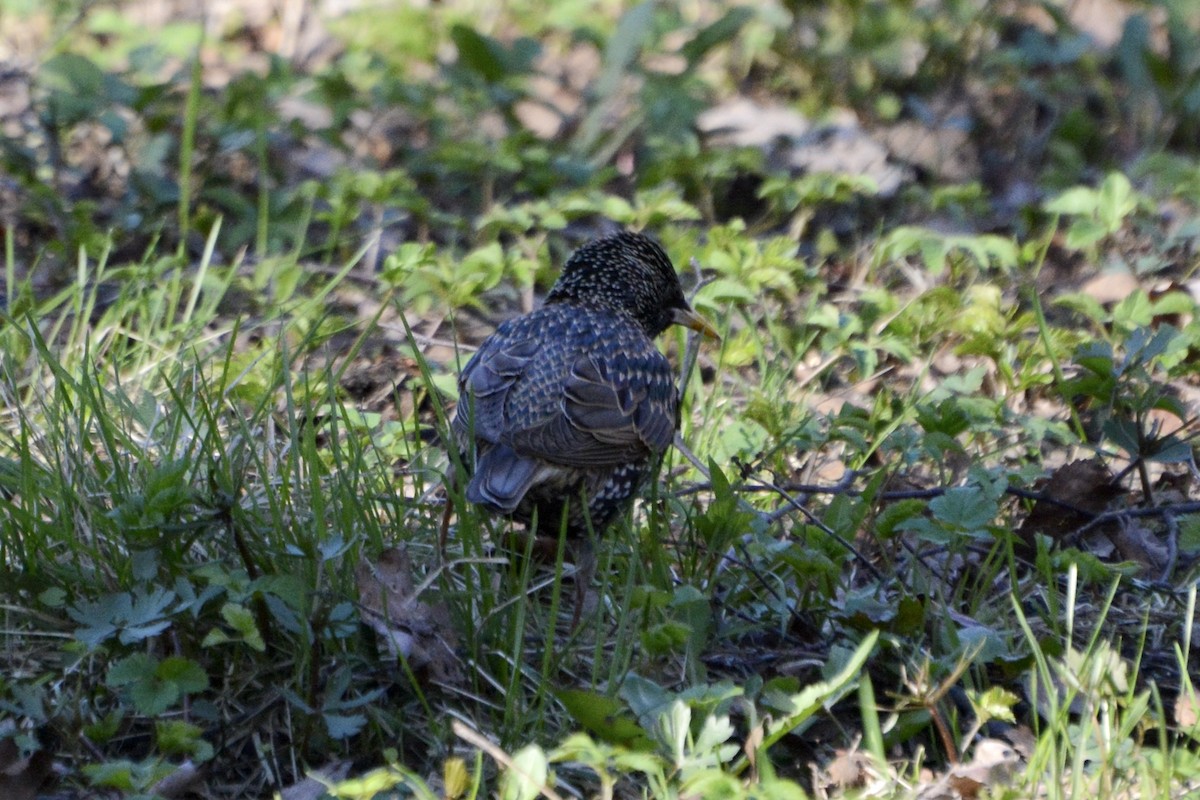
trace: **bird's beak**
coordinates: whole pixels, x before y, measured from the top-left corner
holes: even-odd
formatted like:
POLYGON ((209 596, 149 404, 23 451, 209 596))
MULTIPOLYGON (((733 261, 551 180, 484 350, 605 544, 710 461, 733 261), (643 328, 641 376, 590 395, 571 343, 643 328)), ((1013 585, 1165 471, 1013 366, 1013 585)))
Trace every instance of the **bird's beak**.
POLYGON ((700 333, 705 336, 719 341, 721 337, 713 325, 706 319, 689 307, 672 309, 672 322, 678 324, 700 333))

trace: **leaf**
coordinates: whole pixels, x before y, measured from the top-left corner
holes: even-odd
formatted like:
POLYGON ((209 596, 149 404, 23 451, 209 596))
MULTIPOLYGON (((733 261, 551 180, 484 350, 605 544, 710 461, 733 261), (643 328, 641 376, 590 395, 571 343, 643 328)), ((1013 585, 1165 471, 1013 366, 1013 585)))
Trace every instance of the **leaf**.
POLYGON ((38 73, 39 82, 51 90, 50 102, 56 116, 55 123, 61 125, 70 125, 96 113, 108 102, 105 89, 105 75, 98 65, 86 57, 75 54, 65 53, 53 57, 43 64, 38 73))
POLYGON ((630 673, 623 679, 619 694, 636 716, 644 729, 651 730, 663 712, 669 708, 673 699, 672 695, 660 686, 634 673, 630 673))
POLYGON ((918 247, 922 260, 930 274, 935 277, 940 276, 945 270, 946 262, 950 248, 945 240, 932 235, 921 240, 918 247))
POLYGON ((82 771, 86 775, 93 786, 111 788, 126 792, 132 792, 134 788, 134 764, 126 759, 119 761, 109 761, 97 764, 87 764, 82 767, 82 771))
POLYGON ((1105 321, 1108 316, 1103 307, 1097 300, 1081 292, 1063 294, 1052 301, 1052 305, 1069 309, 1085 316, 1089 321, 1099 323, 1105 321))
POLYGON ((1154 442, 1153 452, 1147 455, 1148 460, 1158 463, 1171 464, 1188 464, 1194 456, 1191 443, 1173 436, 1169 436, 1154 442))
POLYGON ((84 626, 75 630, 75 637, 90 648, 95 648, 118 632, 119 625, 132 605, 131 596, 126 593, 117 593, 103 596, 95 601, 81 601, 66 610, 70 617, 84 626))
POLYGON ((38 601, 51 608, 60 609, 65 605, 67 597, 66 591, 60 587, 51 587, 38 594, 38 601))
POLYGON ((781 718, 770 721, 760 751, 764 752, 788 733, 796 729, 828 703, 834 702, 847 692, 873 650, 879 636, 879 631, 872 631, 863 640, 840 671, 831 679, 813 684, 788 698, 785 713, 781 718))
POLYGON ((735 729, 727 715, 711 715, 706 718, 693 746, 693 750, 698 754, 719 753, 722 761, 733 755, 727 748, 726 744, 735 733, 735 729))
POLYGON ((1073 221, 1066 232, 1065 243, 1069 248, 1077 250, 1087 249, 1098 242, 1109 233, 1108 229, 1101 223, 1094 219, 1086 217, 1082 217, 1073 221))
POLYGON ((265 652, 265 642, 250 610, 239 604, 230 602, 223 605, 221 609, 221 615, 225 620, 239 635, 244 642, 253 649, 259 652, 265 652))
POLYGON ((170 656, 162 661, 154 672, 160 679, 174 683, 183 693, 193 693, 202 691, 208 688, 209 683, 207 674, 199 664, 192 660, 179 656, 170 656))
POLYGON ((976 694, 968 689, 968 696, 977 716, 985 721, 989 720, 1014 721, 1013 707, 1019 702, 1019 698, 1011 692, 1001 687, 992 687, 981 693, 976 694))
POLYGON ((756 800, 807 800, 807 796, 799 784, 794 781, 782 778, 764 778, 758 786, 754 787, 752 797, 756 800))
POLYGON ((1154 308, 1146 292, 1140 289, 1130 294, 1113 309, 1112 316, 1113 323, 1130 330, 1140 327, 1149 327, 1153 322, 1154 308))
POLYGON ((690 69, 713 48, 733 39, 745 24, 755 16, 752 8, 740 6, 731 9, 723 16, 703 29, 692 39, 680 48, 680 53, 688 60, 690 69))
POLYGON ((202 730, 199 726, 179 720, 162 720, 155 723, 155 740, 157 747, 167 754, 191 756, 200 761, 210 760, 213 754, 213 746, 204 739, 202 730))
POLYGON ((161 589, 156 589, 145 595, 139 590, 135 590, 134 601, 125 621, 125 626, 117 638, 124 644, 129 644, 149 638, 161 632, 170 626, 170 620, 164 618, 164 614, 176 598, 173 592, 161 589))
POLYGON ((451 28, 450 35, 458 51, 459 61, 463 66, 479 75, 489 83, 499 82, 505 75, 505 65, 499 54, 503 51, 502 46, 492 38, 481 34, 467 25, 457 24, 451 28))
POLYGON ((1129 180, 1123 173, 1114 172, 1109 174, 1101 185, 1098 196, 1098 216, 1106 228, 1108 233, 1115 233, 1120 227, 1125 217, 1137 209, 1137 197, 1129 180))
POLYGON ((669 710, 660 716, 659 727, 662 743, 669 749, 669 756, 675 765, 683 765, 685 758, 685 748, 690 729, 692 714, 690 707, 680 700, 675 699, 669 710))
POLYGON ((155 717, 167 711, 182 696, 179 688, 173 683, 162 681, 155 677, 147 680, 135 682, 130 685, 130 698, 138 712, 146 716, 155 717))
POLYGON ((610 698, 595 692, 581 689, 565 689, 554 694, 574 720, 604 741, 645 750, 650 748, 651 742, 645 731, 627 712, 627 707, 614 698, 610 698))
POLYGON ((1095 213, 1098 203, 1096 191, 1086 186, 1078 186, 1066 190, 1043 204, 1043 209, 1050 214, 1089 216, 1095 213))
POLYGON ((347 739, 358 733, 366 723, 368 719, 363 715, 345 715, 326 712, 321 715, 330 736, 335 739, 347 739))
POLYGON ((616 29, 607 42, 605 50, 604 67, 596 85, 596 94, 601 98, 606 98, 613 93, 623 75, 633 63, 651 31, 655 6, 655 2, 645 2, 630 9, 620 18, 616 29))
POLYGON ((1140 431, 1139 426, 1135 421, 1126 419, 1116 419, 1110 418, 1103 423, 1103 431, 1106 437, 1120 448, 1132 456, 1142 455, 1139 438, 1140 431))
POLYGON ((692 774, 683 782, 680 788, 680 796, 685 797, 710 798, 736 798, 743 795, 744 791, 736 777, 718 768, 710 768, 692 774))
POLYGON ((922 515, 926 506, 923 500, 909 498, 890 503, 881 510, 874 523, 875 535, 883 539, 888 539, 901 530, 904 522, 922 515))
POLYGON ((545 752, 537 745, 528 745, 513 755, 511 764, 505 769, 500 781, 500 800, 533 800, 541 793, 549 774, 549 763, 545 752))
POLYGON ((110 686, 119 687, 131 684, 138 681, 154 679, 156 663, 152 657, 144 653, 135 653, 119 660, 110 667, 106 681, 110 686))
POLYGON ((938 521, 965 531, 976 531, 986 528, 994 519, 998 510, 995 502, 976 485, 950 488, 942 495, 930 501, 929 508, 938 521))

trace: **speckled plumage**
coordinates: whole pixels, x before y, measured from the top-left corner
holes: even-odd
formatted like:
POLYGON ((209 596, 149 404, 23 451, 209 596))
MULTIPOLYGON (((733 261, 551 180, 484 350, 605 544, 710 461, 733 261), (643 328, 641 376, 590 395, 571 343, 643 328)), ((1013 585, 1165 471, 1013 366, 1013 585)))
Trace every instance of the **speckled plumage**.
POLYGON ((688 306, 671 262, 659 246, 643 235, 625 233, 588 243, 572 256, 541 309, 501 324, 466 365, 459 379, 460 400, 452 426, 458 448, 472 476, 466 490, 467 500, 527 525, 536 517, 543 531, 557 531, 566 505, 568 535, 576 537, 606 528, 633 499, 652 457, 669 447, 678 425, 678 397, 670 364, 652 340, 674 322, 714 333, 688 306))

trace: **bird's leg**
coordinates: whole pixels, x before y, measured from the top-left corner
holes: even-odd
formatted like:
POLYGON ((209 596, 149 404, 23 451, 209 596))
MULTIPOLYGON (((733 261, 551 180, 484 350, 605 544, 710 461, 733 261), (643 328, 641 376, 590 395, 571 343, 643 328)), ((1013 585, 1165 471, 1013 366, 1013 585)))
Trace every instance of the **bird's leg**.
POLYGON ((446 549, 448 538, 450 522, 454 509, 454 502, 451 493, 447 492, 445 504, 445 508, 440 526, 438 553, 441 561, 446 562, 446 549))
POLYGON ((588 590, 595 575, 596 563, 595 547, 592 537, 589 535, 572 542, 573 558, 575 565, 575 599, 571 624, 569 630, 572 635, 578 630, 586 602, 588 590))
POLYGON ((451 470, 446 476, 444 483, 446 500, 445 507, 440 526, 438 549, 440 559, 444 564, 446 560, 446 549, 448 541, 450 522, 454 512, 454 493, 456 486, 456 471, 452 463, 451 470))

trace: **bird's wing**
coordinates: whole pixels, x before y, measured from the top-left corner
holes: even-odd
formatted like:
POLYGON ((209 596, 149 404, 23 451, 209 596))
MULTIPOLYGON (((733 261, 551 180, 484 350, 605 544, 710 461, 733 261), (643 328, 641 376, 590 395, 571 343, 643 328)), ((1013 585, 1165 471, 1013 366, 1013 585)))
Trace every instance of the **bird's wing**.
POLYGON ((562 386, 560 398, 551 411, 524 427, 509 432, 505 438, 516 453, 567 466, 589 467, 616 466, 665 450, 671 444, 676 426, 678 402, 669 363, 656 349, 644 353, 634 354, 621 353, 601 359, 594 355, 581 356, 573 364, 562 386))
POLYGON ((460 441, 468 441, 473 433, 476 439, 498 444, 505 430, 505 406, 509 391, 521 378, 537 354, 540 347, 536 338, 522 338, 514 339, 490 338, 468 362, 459 377, 459 404, 453 423, 454 432, 460 441))

